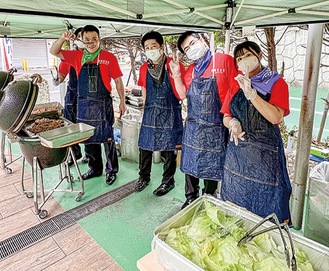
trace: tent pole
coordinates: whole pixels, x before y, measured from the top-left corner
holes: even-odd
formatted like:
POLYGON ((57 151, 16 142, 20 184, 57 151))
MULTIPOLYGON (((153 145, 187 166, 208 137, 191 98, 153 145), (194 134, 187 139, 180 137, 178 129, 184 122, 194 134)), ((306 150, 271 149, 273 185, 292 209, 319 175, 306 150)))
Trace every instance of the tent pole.
POLYGON ((229 54, 230 48, 230 30, 225 30, 225 39, 224 52, 225 54, 229 54))
POLYGON ((309 158, 312 136, 312 130, 314 118, 315 105, 318 80, 320 66, 320 62, 324 24, 309 24, 306 55, 304 73, 300 118, 299 124, 297 145, 296 152, 295 168, 292 187, 291 209, 292 223, 296 229, 301 229, 303 215, 306 186, 308 174, 309 158))
POLYGON ((325 106, 321 121, 321 124, 320 125, 318 134, 316 142, 319 143, 321 142, 323 132, 326 121, 327 115, 329 108, 329 95, 328 93, 327 99, 323 99, 325 102, 325 106))
POLYGON ((215 45, 214 36, 214 32, 210 32, 209 42, 210 46, 210 51, 211 49, 212 53, 215 53, 215 45))

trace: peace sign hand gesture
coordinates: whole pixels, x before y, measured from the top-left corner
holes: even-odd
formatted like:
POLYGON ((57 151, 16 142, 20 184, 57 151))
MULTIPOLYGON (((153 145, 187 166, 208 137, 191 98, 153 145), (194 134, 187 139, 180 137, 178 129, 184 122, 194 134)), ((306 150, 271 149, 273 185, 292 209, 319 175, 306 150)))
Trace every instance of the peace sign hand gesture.
POLYGON ((180 77, 181 74, 179 60, 179 52, 177 49, 176 53, 173 54, 173 58, 170 62, 169 65, 171 70, 172 76, 173 78, 180 77))

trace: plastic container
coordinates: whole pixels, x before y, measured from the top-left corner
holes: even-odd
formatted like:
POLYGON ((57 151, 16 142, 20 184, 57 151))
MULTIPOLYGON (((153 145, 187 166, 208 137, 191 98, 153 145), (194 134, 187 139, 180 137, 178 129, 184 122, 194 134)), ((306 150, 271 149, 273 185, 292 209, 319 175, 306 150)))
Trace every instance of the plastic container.
MULTIPOLYGON (((313 169, 310 173, 308 193, 308 199, 306 208, 304 230, 304 235, 309 238, 316 241, 329 247, 329 162, 322 162, 313 168, 313 169)), ((328 268, 329 271, 329 265, 328 268)))
POLYGON ((141 124, 141 115, 139 114, 134 114, 130 113, 132 114, 127 114, 122 116, 121 119, 122 123, 121 134, 121 156, 123 160, 129 160, 138 163, 139 159, 139 154, 138 141, 141 124))

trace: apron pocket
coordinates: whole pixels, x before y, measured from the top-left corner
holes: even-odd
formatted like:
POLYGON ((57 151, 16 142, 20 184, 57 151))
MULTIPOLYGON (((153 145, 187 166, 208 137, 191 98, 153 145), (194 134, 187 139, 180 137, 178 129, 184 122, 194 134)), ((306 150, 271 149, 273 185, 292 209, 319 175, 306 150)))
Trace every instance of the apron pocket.
POLYGON ((279 155, 278 150, 276 147, 259 143, 254 143, 239 141, 239 146, 233 146, 234 142, 230 142, 228 146, 225 165, 226 169, 230 171, 234 174, 247 180, 254 182, 270 185, 277 186, 279 182, 278 177, 279 179, 280 166, 278 158, 279 155))

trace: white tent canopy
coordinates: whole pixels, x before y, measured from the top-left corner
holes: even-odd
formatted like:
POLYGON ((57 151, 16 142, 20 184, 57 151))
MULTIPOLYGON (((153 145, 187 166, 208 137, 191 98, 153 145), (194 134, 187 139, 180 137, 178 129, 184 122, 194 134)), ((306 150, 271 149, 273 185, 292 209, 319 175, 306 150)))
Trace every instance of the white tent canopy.
POLYGON ((56 38, 69 27, 74 29, 87 24, 94 24, 100 28, 102 36, 118 37, 139 36, 148 31, 154 29, 164 34, 180 33, 190 29, 202 31, 212 31, 226 28, 252 26, 263 27, 282 25, 329 22, 329 1, 298 0, 294 1, 285 1, 281 0, 273 1, 253 0, 229 1, 221 0, 194 1, 178 0, 73 0, 68 1, 64 0, 49 1, 33 0, 6 1, 0 0, 1 7, 0 14, 0 36, 38 38, 56 38))

